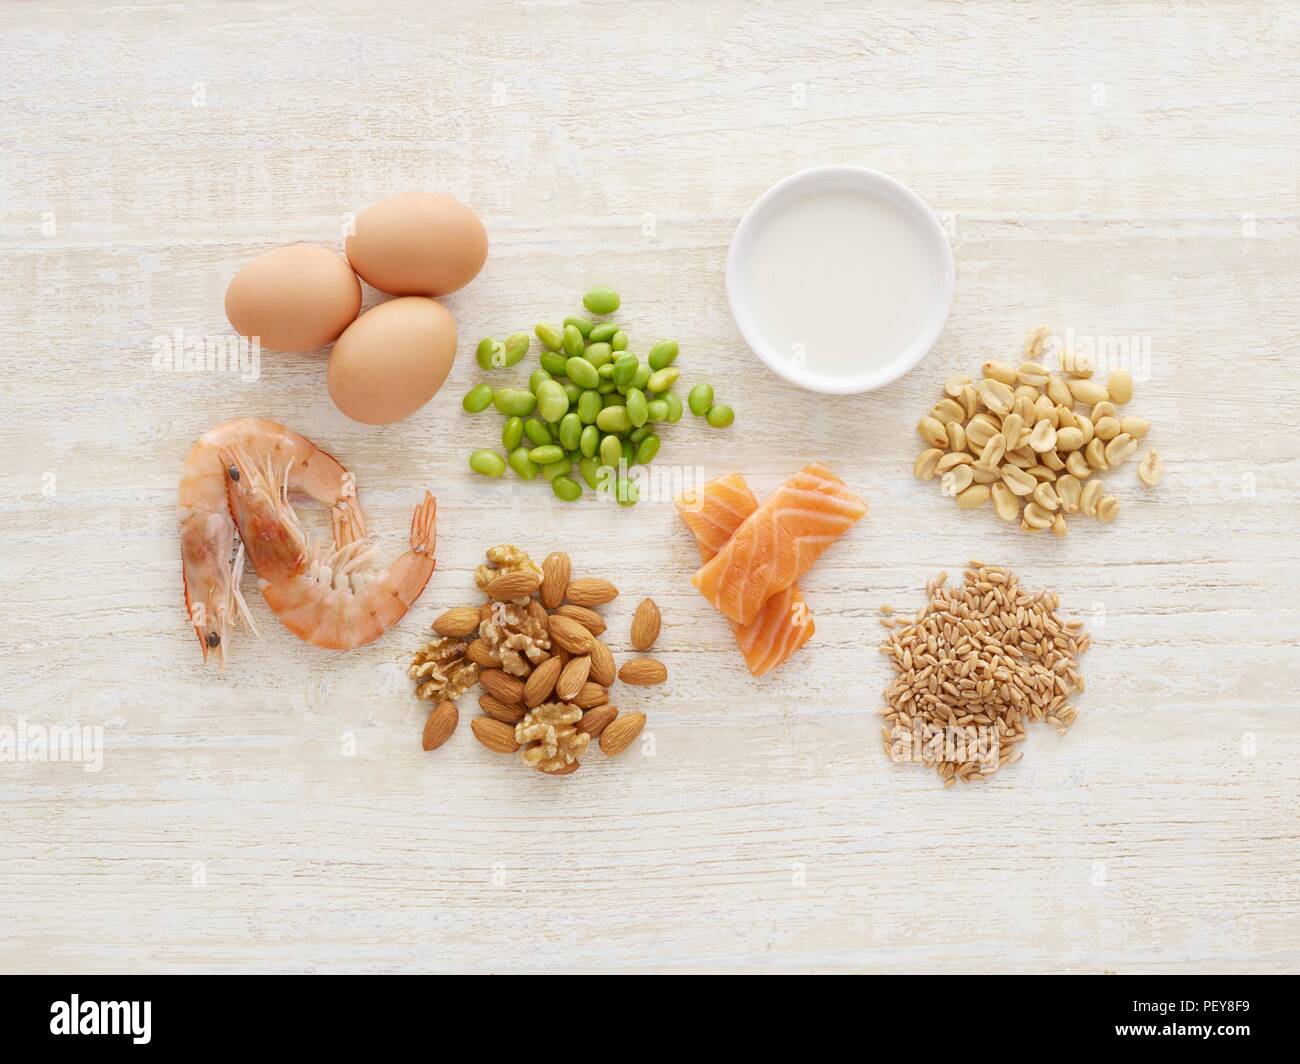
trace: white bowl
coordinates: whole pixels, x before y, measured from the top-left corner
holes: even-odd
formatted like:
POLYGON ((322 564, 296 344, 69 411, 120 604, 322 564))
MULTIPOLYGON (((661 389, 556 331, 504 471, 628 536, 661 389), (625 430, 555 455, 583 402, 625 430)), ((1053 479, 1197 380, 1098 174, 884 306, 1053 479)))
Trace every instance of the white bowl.
POLYGON ((912 190, 891 177, 869 169, 850 166, 827 166, 801 171, 775 184, 756 200, 741 219, 730 245, 726 270, 727 293, 733 317, 747 344, 771 370, 787 381, 816 392, 842 394, 867 392, 889 384, 916 366, 932 348, 942 332, 951 307, 956 275, 951 247, 941 223, 927 205, 912 190), (909 250, 922 261, 928 281, 915 332, 897 341, 897 349, 865 359, 861 372, 839 373, 819 372, 781 353, 760 324, 754 309, 755 292, 747 277, 747 265, 757 237, 797 201, 813 193, 859 193, 896 212, 905 223, 899 230, 913 235, 917 245, 909 250))

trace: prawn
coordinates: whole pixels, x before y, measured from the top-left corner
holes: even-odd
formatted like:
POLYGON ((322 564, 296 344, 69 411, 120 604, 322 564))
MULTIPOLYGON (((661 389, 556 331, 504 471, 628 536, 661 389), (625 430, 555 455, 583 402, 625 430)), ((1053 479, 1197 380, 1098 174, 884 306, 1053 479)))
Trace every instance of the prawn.
POLYGON ((375 549, 359 537, 329 549, 308 545, 288 498, 292 469, 268 455, 259 463, 239 445, 219 448, 229 508, 247 556, 259 576, 259 586, 273 613, 286 628, 303 640, 322 648, 343 650, 373 642, 402 617, 424 589, 434 569, 436 501, 428 492, 413 514, 408 550, 386 569, 374 566, 375 549))
POLYGON ((356 499, 354 477, 332 457, 304 437, 281 424, 267 419, 243 418, 223 422, 202 435, 188 454, 180 483, 178 507, 185 607, 201 645, 204 661, 214 649, 224 665, 228 624, 239 616, 256 635, 257 631, 239 588, 247 554, 242 542, 236 550, 236 526, 231 517, 226 485, 229 470, 221 456, 222 449, 235 448, 257 460, 285 467, 286 489, 302 493, 331 507, 334 545, 340 550, 365 538, 364 517, 356 499))

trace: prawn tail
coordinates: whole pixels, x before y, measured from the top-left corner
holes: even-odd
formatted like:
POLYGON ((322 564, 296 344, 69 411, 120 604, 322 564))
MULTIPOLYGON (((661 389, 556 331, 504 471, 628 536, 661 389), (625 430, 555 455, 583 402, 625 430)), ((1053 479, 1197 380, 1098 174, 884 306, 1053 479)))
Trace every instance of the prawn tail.
POLYGON ((339 549, 365 540, 366 530, 363 515, 354 495, 335 504, 332 508, 332 531, 335 548, 339 549))
POLYGON ((410 538, 410 546, 415 553, 427 555, 430 560, 434 558, 436 543, 436 499, 426 490, 423 501, 416 509, 413 517, 410 538))

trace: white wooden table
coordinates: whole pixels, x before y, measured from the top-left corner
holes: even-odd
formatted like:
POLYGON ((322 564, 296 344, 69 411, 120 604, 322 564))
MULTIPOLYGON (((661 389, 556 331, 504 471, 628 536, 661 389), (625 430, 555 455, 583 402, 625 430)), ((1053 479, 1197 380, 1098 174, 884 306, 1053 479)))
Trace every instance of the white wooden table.
POLYGON ((25 971, 586 970, 1296 971, 1300 966, 1300 697, 1297 518, 1300 304, 1300 20, 1294 5, 557 3, 373 4, 136 4, 125 8, 42 2, 0 8, 0 260, 4 264, 0 724, 102 726, 103 766, 0 761, 0 969, 25 971), (495 440, 500 420, 462 415, 477 339, 561 317, 597 281, 619 289, 634 342, 677 336, 687 379, 711 378, 739 415, 727 433, 687 417, 666 439, 661 460, 746 473, 761 496, 809 459, 825 460, 871 500, 872 514, 803 581, 819 627, 807 651, 765 681, 747 676, 724 623, 688 585, 696 549, 665 502, 632 512, 470 478, 466 450, 495 440), (439 496, 438 571, 413 611, 379 643, 341 656, 301 645, 273 621, 249 576, 246 587, 265 638, 237 640, 225 674, 203 665, 183 616, 174 510, 179 463, 200 431, 236 414, 284 418, 350 466, 384 552, 397 553, 421 489, 439 496), (447 301, 461 325, 460 358, 443 393, 409 422, 377 430, 348 422, 328 401, 321 356, 264 354, 259 380, 154 371, 157 337, 226 335, 221 295, 240 263, 285 241, 336 242, 351 213, 409 187, 449 191, 481 211, 493 248, 479 280, 447 301), (755 195, 788 172, 829 161, 868 165, 907 181, 944 216, 957 253, 958 293, 945 336, 921 368, 880 394, 831 400, 791 391, 755 362, 731 324, 721 269, 734 224, 755 195), (591 757, 576 777, 545 779, 481 748, 463 723, 446 747, 426 756, 405 665, 438 610, 465 601, 483 548, 506 538, 537 552, 564 548, 625 590, 609 611, 616 654, 624 651, 631 608, 647 593, 663 606, 670 684, 619 699, 648 713, 654 756, 591 757), (1109 527, 1081 521, 1065 542, 1005 530, 988 512, 966 516, 911 474, 916 420, 948 374, 1013 351, 1040 320, 1078 335, 1149 342, 1150 376, 1134 400, 1170 470, 1154 494, 1118 473, 1123 514, 1109 527), (882 602, 914 609, 927 579, 972 557, 1013 565, 1030 587, 1051 586, 1094 633, 1079 721, 1067 736, 1034 729, 1023 760, 988 784, 943 790, 932 773, 886 763, 873 714, 888 676, 875 615, 882 602))

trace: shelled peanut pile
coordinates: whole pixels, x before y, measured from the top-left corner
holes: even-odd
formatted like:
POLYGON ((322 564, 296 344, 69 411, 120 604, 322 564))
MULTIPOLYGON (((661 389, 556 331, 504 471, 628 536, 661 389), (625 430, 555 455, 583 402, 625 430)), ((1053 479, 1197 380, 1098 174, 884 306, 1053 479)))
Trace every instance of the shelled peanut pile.
MULTIPOLYGON (((1019 523, 1022 530, 1034 532, 1050 529, 1055 536, 1067 535, 1066 515, 1081 513, 1107 523, 1119 514, 1119 498, 1104 491, 1098 474, 1120 467, 1135 453, 1152 426, 1148 420, 1118 411, 1133 398, 1133 378, 1127 370, 1115 370, 1104 383, 1094 379, 1092 366, 1066 352, 1060 374, 1039 362, 1049 330, 1044 326, 1031 332, 1025 346, 1026 360, 1018 366, 996 361, 983 362, 978 382, 964 374, 951 375, 945 383, 945 394, 918 424, 918 432, 928 446, 915 461, 914 476, 926 481, 939 477, 942 488, 963 509, 977 509, 990 502, 1001 520, 1019 523)), ((1138 477, 1150 487, 1158 483, 1164 468, 1159 456, 1151 450, 1139 465, 1138 477)))
MULTIPOLYGON (((626 751, 643 729, 646 717, 642 712, 622 713, 610 703, 609 689, 618 680, 633 686, 665 683, 668 669, 658 660, 645 656, 630 658, 618 669, 607 645, 600 638, 607 626, 596 608, 615 599, 619 590, 601 577, 572 579, 568 554, 551 552, 540 566, 515 545, 505 544, 490 549, 474 577, 486 600, 479 606, 460 606, 442 613, 432 624, 437 637, 416 652, 409 671, 420 699, 437 703, 424 726, 424 750, 436 749, 450 737, 460 717, 454 700, 478 682, 484 690, 478 702, 483 714, 470 722, 476 738, 493 752, 520 753, 523 763, 553 776, 576 772, 593 739, 608 757, 626 751)), ((631 644, 638 652, 652 649, 662 624, 657 606, 649 597, 640 604, 632 621, 631 644)))

